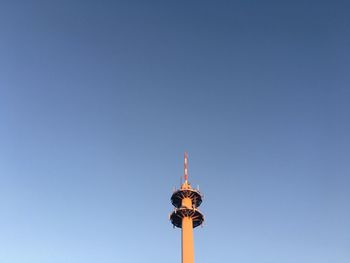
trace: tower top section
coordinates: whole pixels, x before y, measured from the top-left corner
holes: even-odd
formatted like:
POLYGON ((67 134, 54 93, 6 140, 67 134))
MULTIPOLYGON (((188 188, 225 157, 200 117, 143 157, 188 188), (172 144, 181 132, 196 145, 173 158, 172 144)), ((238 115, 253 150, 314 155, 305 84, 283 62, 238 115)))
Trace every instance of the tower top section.
POLYGON ((191 219, 191 226, 194 228, 202 224, 204 220, 204 216, 198 209, 202 202, 202 194, 197 189, 193 189, 191 185, 188 181, 188 155, 186 151, 184 154, 184 181, 181 185, 180 189, 175 189, 171 197, 171 201, 174 207, 175 207, 174 211, 170 214, 170 219, 173 225, 177 227, 182 228, 183 220, 184 218, 191 219))

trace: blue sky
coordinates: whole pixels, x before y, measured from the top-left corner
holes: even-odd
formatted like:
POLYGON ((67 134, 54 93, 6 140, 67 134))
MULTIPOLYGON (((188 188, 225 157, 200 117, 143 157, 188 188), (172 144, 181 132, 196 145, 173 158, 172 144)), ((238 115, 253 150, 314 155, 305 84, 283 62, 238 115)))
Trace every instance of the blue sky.
POLYGON ((286 263, 348 263, 350 259, 350 167, 350 103, 350 33, 349 2, 345 1, 0 1, 0 262, 17 263, 180 262, 180 231, 171 227, 168 216, 172 209, 170 198, 174 186, 178 186, 183 167, 183 151, 189 151, 189 172, 191 184, 199 186, 205 197, 201 209, 206 217, 205 227, 195 229, 195 262, 286 263))

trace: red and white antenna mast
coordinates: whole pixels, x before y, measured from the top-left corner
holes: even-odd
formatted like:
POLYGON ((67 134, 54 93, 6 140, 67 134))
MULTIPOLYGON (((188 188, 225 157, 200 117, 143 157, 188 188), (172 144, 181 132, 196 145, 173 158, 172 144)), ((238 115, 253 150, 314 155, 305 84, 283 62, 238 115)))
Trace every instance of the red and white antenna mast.
POLYGON ((188 181, 188 155, 186 151, 184 154, 184 178, 186 184, 188 181))

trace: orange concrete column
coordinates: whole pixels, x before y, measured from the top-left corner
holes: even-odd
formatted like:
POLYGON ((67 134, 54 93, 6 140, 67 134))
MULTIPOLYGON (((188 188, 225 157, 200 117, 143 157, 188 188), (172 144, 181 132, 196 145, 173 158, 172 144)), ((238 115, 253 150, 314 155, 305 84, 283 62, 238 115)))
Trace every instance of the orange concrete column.
POLYGON ((188 197, 182 199, 182 206, 186 207, 187 208, 192 209, 192 202, 191 198, 186 198, 188 197))
POLYGON ((193 223, 192 218, 188 217, 184 217, 182 220, 182 263, 194 263, 194 250, 193 231, 193 223))
MULTIPOLYGON (((182 220, 182 263, 194 263, 194 249, 193 230, 193 221, 191 217, 184 217, 182 220)), ((191 198, 184 198, 182 201, 182 206, 192 209, 192 202, 191 198)))

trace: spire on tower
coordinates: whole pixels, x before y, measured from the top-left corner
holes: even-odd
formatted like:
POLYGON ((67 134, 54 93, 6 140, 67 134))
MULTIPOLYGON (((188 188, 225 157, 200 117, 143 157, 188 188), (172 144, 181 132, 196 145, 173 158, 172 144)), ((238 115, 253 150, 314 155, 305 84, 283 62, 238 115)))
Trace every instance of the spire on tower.
POLYGON ((184 154, 184 179, 187 184, 188 178, 188 155, 186 151, 184 154))

